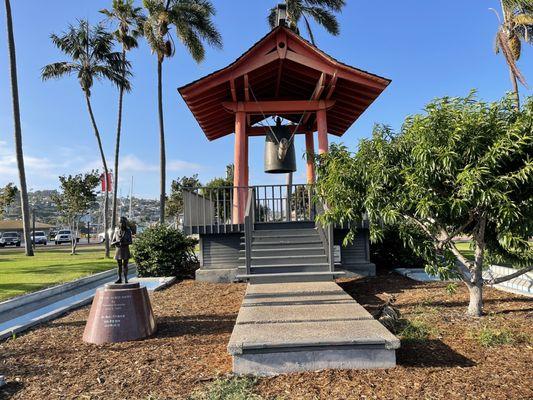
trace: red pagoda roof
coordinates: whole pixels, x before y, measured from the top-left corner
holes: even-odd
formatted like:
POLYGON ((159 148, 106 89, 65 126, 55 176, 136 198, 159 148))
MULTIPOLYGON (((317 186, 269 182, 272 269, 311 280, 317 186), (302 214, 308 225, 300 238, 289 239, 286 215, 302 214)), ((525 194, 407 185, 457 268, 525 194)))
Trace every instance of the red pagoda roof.
MULTIPOLYGON (((282 100, 327 100, 333 104, 328 110, 327 118, 328 132, 341 137, 346 131, 392 81, 387 79, 342 63, 322 51, 286 27, 280 26, 270 32, 230 65, 182 87, 178 90, 209 140, 213 140, 234 132, 235 120, 233 113, 229 112, 224 103, 282 100)), ((316 125, 314 113, 307 113, 302 120, 309 129, 316 125)), ((296 123, 301 122, 302 112, 280 116, 296 123)), ((249 116, 249 124, 252 125, 264 119, 263 112, 249 116)))

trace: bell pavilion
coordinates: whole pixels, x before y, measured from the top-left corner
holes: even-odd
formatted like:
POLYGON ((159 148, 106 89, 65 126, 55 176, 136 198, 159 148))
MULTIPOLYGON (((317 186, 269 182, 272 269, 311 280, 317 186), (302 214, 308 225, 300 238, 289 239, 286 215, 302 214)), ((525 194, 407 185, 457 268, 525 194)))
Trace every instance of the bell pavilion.
POLYGON ((316 143, 319 155, 328 152, 328 135, 342 136, 389 84, 390 80, 345 64, 317 48, 281 23, 231 64, 179 89, 181 95, 209 141, 216 140, 227 135, 234 135, 233 186, 220 189, 192 188, 184 193, 184 231, 189 234, 199 234, 201 267, 197 272, 197 279, 212 281, 286 282, 331 280, 347 271, 363 275, 375 275, 375 266, 369 261, 368 228, 366 221, 360 223, 359 234, 351 245, 340 246, 347 231, 343 226, 327 227, 315 223, 315 216, 323 210, 323 206, 313 201, 314 161, 316 143), (275 185, 254 185, 249 182, 249 137, 265 136, 265 173, 289 173, 295 170, 294 140, 304 135, 307 156, 306 167, 307 182, 299 184, 275 185))

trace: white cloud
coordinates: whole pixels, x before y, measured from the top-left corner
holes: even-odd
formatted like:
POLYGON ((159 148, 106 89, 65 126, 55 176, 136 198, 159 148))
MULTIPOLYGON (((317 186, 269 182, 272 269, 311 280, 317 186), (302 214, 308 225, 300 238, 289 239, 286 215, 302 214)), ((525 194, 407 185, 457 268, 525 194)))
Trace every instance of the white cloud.
MULTIPOLYGON (((132 154, 129 154, 122 157, 119 165, 120 171, 131 172, 159 172, 159 164, 154 164, 148 163, 140 159, 136 156, 132 154)), ((181 160, 169 160, 167 163, 167 171, 173 172, 186 171, 197 171, 203 169, 201 165, 181 160)))

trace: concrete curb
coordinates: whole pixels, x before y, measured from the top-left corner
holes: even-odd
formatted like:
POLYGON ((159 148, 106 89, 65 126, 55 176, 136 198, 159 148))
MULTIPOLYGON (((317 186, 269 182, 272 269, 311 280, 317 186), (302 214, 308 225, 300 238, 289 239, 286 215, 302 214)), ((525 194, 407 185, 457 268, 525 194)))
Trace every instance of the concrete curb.
POLYGON ((109 270, 84 277, 65 283, 61 283, 38 291, 27 294, 25 294, 0 302, 0 313, 6 312, 19 307, 62 293, 80 288, 84 286, 104 279, 108 279, 116 274, 116 269, 109 270))
MULTIPOLYGON (((37 309, 6 322, 10 323, 10 327, 0 331, 0 340, 3 340, 39 324, 44 323, 57 318, 73 310, 91 303, 97 289, 104 284, 109 282, 109 278, 114 275, 114 270, 112 275, 108 276, 102 273, 103 278, 98 281, 90 281, 98 285, 93 285, 85 291, 69 296, 68 291, 64 291, 66 295, 64 299, 39 309, 37 309), (64 305, 59 304, 64 303, 64 305)), ((162 290, 177 281, 175 277, 147 278, 135 278, 136 270, 129 275, 129 279, 133 281, 140 280, 145 283, 150 282, 155 282, 155 286, 154 291, 162 290)))

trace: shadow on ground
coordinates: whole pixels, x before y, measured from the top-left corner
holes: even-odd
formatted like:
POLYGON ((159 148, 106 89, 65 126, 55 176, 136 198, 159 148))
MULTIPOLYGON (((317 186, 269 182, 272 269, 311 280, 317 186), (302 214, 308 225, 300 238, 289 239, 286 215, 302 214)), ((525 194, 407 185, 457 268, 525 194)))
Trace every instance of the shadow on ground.
POLYGON ((183 336, 192 334, 199 335, 209 335, 221 333, 231 333, 233 328, 238 314, 215 314, 213 315, 193 315, 173 317, 160 317, 157 322, 158 326, 157 337, 168 337, 183 336))
POLYGON ((397 363, 402 366, 419 368, 436 367, 446 368, 461 367, 474 367, 476 363, 451 348, 440 340, 431 340, 402 340, 400 349, 397 350, 397 363))

